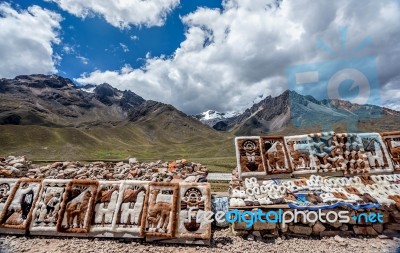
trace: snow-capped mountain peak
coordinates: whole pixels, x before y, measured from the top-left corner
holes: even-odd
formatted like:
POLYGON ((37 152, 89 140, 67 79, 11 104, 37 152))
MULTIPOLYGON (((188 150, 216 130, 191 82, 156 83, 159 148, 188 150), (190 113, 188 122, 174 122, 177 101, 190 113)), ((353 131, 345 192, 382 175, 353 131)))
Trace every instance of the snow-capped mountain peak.
POLYGON ((225 112, 220 112, 213 110, 208 110, 204 112, 193 116, 194 117, 199 120, 203 123, 212 127, 218 122, 221 121, 228 119, 233 118, 240 115, 240 113, 238 112, 229 112, 223 113, 225 112))
POLYGON ((214 110, 208 110, 195 116, 197 118, 200 120, 207 120, 220 119, 220 120, 229 118, 234 117, 240 115, 240 113, 236 112, 229 112, 225 113, 216 111, 214 110))

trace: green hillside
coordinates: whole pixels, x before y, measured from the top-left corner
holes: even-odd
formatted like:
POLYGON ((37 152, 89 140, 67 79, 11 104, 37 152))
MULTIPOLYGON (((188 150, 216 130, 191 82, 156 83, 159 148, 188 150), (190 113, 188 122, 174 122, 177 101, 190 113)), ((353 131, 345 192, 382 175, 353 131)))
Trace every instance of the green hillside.
POLYGON ((0 125, 0 156, 13 155, 26 155, 30 160, 37 161, 66 160, 79 160, 83 161, 94 160, 122 160, 131 157, 135 157, 142 161, 172 160, 184 158, 195 162, 199 162, 209 167, 211 171, 230 172, 235 166, 233 138, 230 134, 210 132, 202 134, 191 134, 185 135, 181 132, 181 138, 177 139, 174 134, 164 135, 159 134, 158 127, 146 124, 146 126, 130 125, 109 128, 97 127, 89 129, 63 127, 65 128, 53 128, 37 126, 0 125))

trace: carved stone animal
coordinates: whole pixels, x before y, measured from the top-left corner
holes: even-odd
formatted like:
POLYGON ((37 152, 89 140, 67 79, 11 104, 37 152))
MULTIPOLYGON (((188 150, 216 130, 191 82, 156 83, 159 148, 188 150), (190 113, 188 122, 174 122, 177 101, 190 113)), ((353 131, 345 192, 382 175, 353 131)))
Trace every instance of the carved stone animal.
POLYGON ((170 214, 172 210, 172 205, 171 203, 163 202, 156 202, 158 194, 160 193, 160 189, 156 189, 152 191, 152 198, 149 207, 148 215, 147 219, 148 221, 149 227, 154 227, 158 228, 158 223, 160 224, 160 228, 161 228, 165 231, 167 230, 168 224, 169 224, 170 214))
POLYGON ((111 197, 114 191, 118 191, 119 190, 119 186, 118 185, 114 185, 111 189, 102 189, 98 192, 96 200, 96 203, 104 203, 104 208, 108 208, 107 207, 111 200, 111 197))
POLYGON ((73 222, 76 216, 77 220, 77 226, 78 228, 83 227, 85 215, 87 211, 89 205, 89 201, 92 195, 90 191, 84 191, 79 195, 75 198, 73 199, 66 205, 67 221, 68 228, 74 227, 73 226, 73 222))
POLYGON ((310 166, 310 161, 309 152, 308 152, 305 150, 296 150, 294 147, 295 143, 294 141, 290 141, 287 143, 289 146, 289 150, 290 154, 293 159, 293 163, 294 163, 296 168, 301 166, 308 167, 310 166), (304 166, 303 164, 304 161, 304 166))
POLYGON ((282 144, 278 143, 277 142, 275 146, 276 150, 272 151, 268 151, 266 152, 269 163, 270 166, 272 171, 274 171, 278 169, 285 169, 285 153, 284 153, 282 144))
POLYGON ((121 224, 128 224, 126 223, 133 224, 138 224, 142 217, 142 214, 143 210, 141 206, 137 206, 136 203, 138 199, 138 196, 140 192, 145 192, 145 188, 142 186, 137 189, 126 189, 124 192, 123 199, 121 205, 120 211, 118 216, 121 224), (137 209, 141 210, 138 213, 137 209))

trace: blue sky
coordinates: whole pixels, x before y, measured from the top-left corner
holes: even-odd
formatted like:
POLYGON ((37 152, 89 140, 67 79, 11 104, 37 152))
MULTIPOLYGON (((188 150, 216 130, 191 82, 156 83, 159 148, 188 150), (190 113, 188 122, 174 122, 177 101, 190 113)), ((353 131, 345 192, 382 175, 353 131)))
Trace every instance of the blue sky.
POLYGON ((314 96, 318 99, 335 98, 372 103, 400 110, 400 72, 398 66, 400 59, 400 6, 398 0, 373 1, 324 0, 312 2, 304 0, 128 0, 111 1, 107 0, 55 0, 13 1, 0 2, 0 78, 13 78, 17 75, 28 74, 56 74, 70 78, 79 84, 100 84, 106 82, 121 90, 130 90, 144 98, 171 104, 188 114, 196 114, 210 109, 225 112, 237 111, 241 112, 266 96, 277 96, 289 88, 314 96), (318 76, 318 80, 300 87, 292 83, 293 77, 288 70, 305 69, 300 66, 316 66, 308 78, 318 76), (370 38, 370 43, 358 52, 348 50, 362 44, 365 38, 370 38), (365 72, 363 76, 373 76, 366 81, 362 76, 355 81, 358 71, 365 72), (343 27, 346 27, 346 42, 344 47, 343 27), (329 54, 323 45, 338 53, 329 54), (346 71, 350 67, 357 71, 346 71), (330 67, 322 71, 324 65, 330 67))
POLYGON ((62 29, 61 35, 63 43, 59 45, 54 45, 54 52, 63 57, 57 68, 62 76, 73 79, 79 77, 82 73, 97 70, 112 70, 121 68, 122 65, 129 64, 134 68, 138 68, 143 65, 148 52, 152 56, 171 55, 179 45, 185 38, 184 33, 185 27, 179 17, 194 11, 199 7, 216 8, 221 8, 221 2, 217 1, 197 0, 199 1, 185 0, 181 1, 179 6, 170 13, 164 25, 160 27, 140 27, 134 26, 124 29, 117 28, 106 22, 101 16, 97 15, 83 19, 75 16, 63 10, 55 2, 46 2, 42 0, 35 0, 31 1, 15 1, 9 2, 16 8, 26 9, 30 6, 35 5, 60 13, 64 20, 60 22, 62 29), (65 51, 66 47, 71 48, 73 52, 65 51), (127 48, 124 50, 124 44, 127 48))

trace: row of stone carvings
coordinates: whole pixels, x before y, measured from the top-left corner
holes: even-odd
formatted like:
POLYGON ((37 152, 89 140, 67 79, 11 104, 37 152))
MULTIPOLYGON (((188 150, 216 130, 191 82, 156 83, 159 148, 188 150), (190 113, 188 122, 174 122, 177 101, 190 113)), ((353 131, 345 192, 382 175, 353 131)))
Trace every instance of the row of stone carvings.
POLYGON ((330 172, 341 171, 346 175, 353 175, 363 173, 376 173, 400 171, 400 131, 396 132, 372 133, 337 133, 331 132, 292 136, 266 136, 236 137, 235 142, 239 177, 259 176, 277 174, 296 174, 330 172))
POLYGON ((211 210, 211 200, 210 185, 206 183, 183 183, 150 182, 129 180, 123 181, 69 180, 49 179, 0 179, 0 233, 24 233, 48 235, 122 237, 141 238, 173 238, 210 239, 211 233, 211 223, 198 223, 195 218, 198 213, 206 212, 211 210), (189 208, 192 208, 191 217, 187 217, 189 208))

